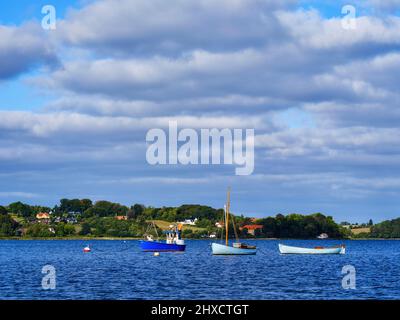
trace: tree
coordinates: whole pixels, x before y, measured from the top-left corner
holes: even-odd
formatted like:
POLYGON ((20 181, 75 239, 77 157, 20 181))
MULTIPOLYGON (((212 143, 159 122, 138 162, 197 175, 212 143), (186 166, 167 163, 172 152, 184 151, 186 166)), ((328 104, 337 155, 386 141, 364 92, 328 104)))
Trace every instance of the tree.
POLYGON ((82 227, 80 232, 78 233, 81 235, 87 235, 91 233, 91 228, 89 223, 85 222, 86 223, 83 223, 81 227, 82 227))
POLYGON ((75 230, 74 226, 73 226, 69 224, 64 223, 60 223, 56 226, 56 230, 55 231, 57 236, 64 237, 62 236, 67 236, 75 234, 75 230))
POLYGON ((128 207, 119 204, 106 201, 98 201, 91 207, 85 211, 83 215, 87 218, 96 216, 98 217, 121 216, 126 216, 128 212, 128 207))
POLYGON ((276 234, 277 224, 275 219, 271 217, 269 217, 260 221, 263 226, 263 234, 267 237, 274 237, 276 234))
POLYGON ((72 212, 81 214, 85 211, 92 207, 92 201, 89 199, 61 199, 60 202, 60 206, 56 208, 61 212, 66 213, 72 212))
POLYGON ((10 212, 17 215, 25 217, 25 218, 33 215, 34 213, 31 207, 28 205, 21 202, 14 202, 16 203, 11 203, 8 207, 10 212))
POLYGON ((373 226, 373 220, 371 219, 369 219, 368 225, 371 226, 373 226))
POLYGON ((274 218, 271 217, 263 219, 257 222, 263 225, 263 235, 268 237, 285 238, 299 238, 308 239, 317 237, 320 233, 327 233, 332 238, 341 238, 347 235, 346 234, 345 229, 336 224, 331 216, 326 216, 320 213, 316 213, 311 215, 291 214, 286 216, 279 214, 274 218))
POLYGON ((5 207, 1 206, 0 207, 0 215, 7 215, 8 213, 5 207))
POLYGON ((6 215, 2 214, 0 216, 0 236, 4 237, 8 236, 12 236, 16 235, 16 231, 19 226, 20 225, 9 216, 10 215, 4 214, 6 215))
POLYGON ((89 199, 83 199, 79 202, 81 202, 81 213, 82 213, 93 206, 93 204, 91 200, 89 199))
POLYGON ((375 238, 400 238, 400 218, 396 218, 398 219, 391 220, 387 220, 372 226, 371 229, 370 237, 375 238))
POLYGON ((137 216, 143 214, 145 207, 144 205, 140 204, 134 204, 133 209, 135 211, 135 215, 137 216))
POLYGON ((54 235, 54 233, 50 231, 49 225, 37 223, 36 224, 30 225, 27 230, 26 233, 28 236, 35 237, 53 237, 54 235))
POLYGON ((140 216, 143 215, 145 208, 145 206, 140 204, 134 204, 129 210, 127 213, 127 218, 130 219, 136 219, 140 216))

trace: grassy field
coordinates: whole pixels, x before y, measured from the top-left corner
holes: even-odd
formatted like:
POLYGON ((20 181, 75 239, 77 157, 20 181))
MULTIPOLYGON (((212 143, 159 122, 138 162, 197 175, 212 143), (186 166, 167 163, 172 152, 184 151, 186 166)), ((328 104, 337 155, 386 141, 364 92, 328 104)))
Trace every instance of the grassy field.
POLYGON ((361 233, 369 233, 371 232, 370 228, 354 228, 356 229, 351 229, 351 232, 356 235, 360 234, 361 233))
MULTIPOLYGON (((171 222, 160 220, 154 220, 154 222, 160 229, 165 230, 169 229, 169 226, 173 223, 171 222)), ((183 225, 183 230, 190 229, 193 231, 202 231, 206 230, 205 228, 201 228, 194 226, 187 225, 183 225)))
POLYGON ((16 221, 17 222, 22 224, 24 221, 25 220, 21 217, 19 217, 15 214, 11 214, 12 219, 16 221))

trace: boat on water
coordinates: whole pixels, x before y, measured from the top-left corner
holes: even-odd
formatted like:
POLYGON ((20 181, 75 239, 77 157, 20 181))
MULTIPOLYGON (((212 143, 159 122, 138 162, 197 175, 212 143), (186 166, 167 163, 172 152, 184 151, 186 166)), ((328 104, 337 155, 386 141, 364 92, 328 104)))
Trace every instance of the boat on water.
POLYGON ((239 244, 241 245, 241 247, 237 247, 221 244, 216 243, 212 243, 212 254, 215 255, 252 255, 256 254, 256 247, 254 246, 247 246, 243 244, 239 244))
POLYGON ((281 244, 279 244, 279 250, 281 254, 345 254, 345 247, 344 245, 333 247, 319 247, 309 248, 299 247, 289 246, 281 244))
MULTIPOLYGON (((140 246, 141 250, 145 252, 184 252, 186 248, 185 242, 182 238, 182 223, 174 226, 168 230, 164 232, 166 235, 166 241, 154 240, 152 235, 148 234, 148 229, 146 232, 146 240, 140 240, 140 246)), ((158 239, 158 234, 154 222, 152 224, 158 239)))
MULTIPOLYGON (((232 245, 229 244, 228 229, 229 231, 229 222, 230 212, 229 214, 230 206, 230 189, 228 189, 227 198, 227 203, 225 206, 224 214, 225 236, 225 244, 221 243, 212 243, 211 248, 212 246, 212 255, 252 255, 256 254, 256 246, 249 245, 239 242, 239 241, 233 216, 231 218, 236 239, 236 242, 232 243, 232 245)), ((222 231, 221 238, 224 236, 222 231)))

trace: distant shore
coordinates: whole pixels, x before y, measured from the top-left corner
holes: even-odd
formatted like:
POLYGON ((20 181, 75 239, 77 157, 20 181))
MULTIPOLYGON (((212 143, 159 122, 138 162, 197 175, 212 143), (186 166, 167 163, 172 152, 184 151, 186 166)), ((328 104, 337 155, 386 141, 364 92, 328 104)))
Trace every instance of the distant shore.
MULTIPOLYGON (((3 240, 16 240, 27 241, 44 240, 48 241, 55 240, 55 241, 60 240, 75 240, 80 241, 103 240, 117 241, 130 240, 143 240, 143 237, 50 237, 46 238, 46 237, 41 238, 25 237, 0 237, 0 241, 3 240)), ((400 238, 358 238, 336 239, 328 239, 324 240, 316 239, 309 239, 287 238, 251 238, 249 239, 240 239, 243 241, 250 241, 259 240, 268 241, 279 240, 283 241, 288 240, 300 240, 304 241, 308 240, 317 241, 327 241, 325 240, 332 241, 332 240, 339 241, 343 241, 347 240, 354 241, 379 240, 400 240, 400 238)), ((218 241, 221 239, 214 239, 206 238, 204 239, 186 239, 184 240, 199 241, 218 241)))

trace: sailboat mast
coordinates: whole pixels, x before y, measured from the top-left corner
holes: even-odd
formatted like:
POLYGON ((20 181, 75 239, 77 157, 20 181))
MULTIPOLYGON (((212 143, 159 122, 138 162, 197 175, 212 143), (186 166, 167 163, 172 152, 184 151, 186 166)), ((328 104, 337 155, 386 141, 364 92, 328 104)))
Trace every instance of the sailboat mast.
POLYGON ((226 246, 228 246, 228 234, 229 222, 229 218, 230 202, 230 188, 228 188, 227 197, 226 213, 226 220, 225 218, 226 226, 226 246))

